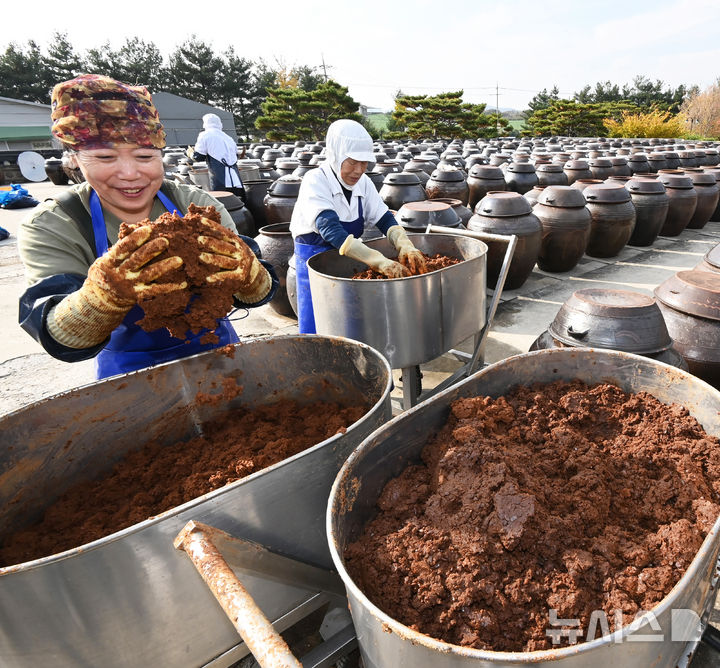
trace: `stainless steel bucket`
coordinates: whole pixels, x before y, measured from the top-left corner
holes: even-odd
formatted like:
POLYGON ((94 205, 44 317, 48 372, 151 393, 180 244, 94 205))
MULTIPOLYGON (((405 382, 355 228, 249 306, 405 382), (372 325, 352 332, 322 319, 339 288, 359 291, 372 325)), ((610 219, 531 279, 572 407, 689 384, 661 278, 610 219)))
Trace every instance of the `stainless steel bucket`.
POLYGON ((663 633, 658 633, 653 620, 645 621, 636 628, 624 627, 614 634, 579 645, 539 652, 495 652, 463 648, 417 633, 386 615, 367 599, 346 572, 342 556, 348 543, 357 538, 368 520, 377 513, 375 503, 388 480, 400 474, 409 463, 418 462, 429 435, 446 424, 451 402, 459 398, 478 395, 501 396, 516 385, 579 378, 589 383, 609 381, 630 392, 646 391, 666 403, 682 403, 711 435, 720 435, 720 392, 686 372, 650 359, 616 351, 566 348, 545 350, 512 357, 490 366, 390 421, 369 437, 351 454, 332 487, 327 516, 327 528, 332 558, 345 584, 365 668, 412 666, 416 668, 436 668, 468 666, 475 668, 544 665, 566 668, 647 668, 670 668, 684 664, 698 634, 683 634, 678 624, 700 618, 703 629, 715 598, 718 556, 720 552, 720 518, 716 522, 682 579, 652 612, 663 633), (643 635, 654 638, 648 641, 639 638, 643 635))
MULTIPOLYGON (((366 343, 384 354, 392 368, 407 368, 427 362, 438 357, 481 330, 486 321, 486 244, 476 239, 442 234, 408 234, 409 238, 418 249, 428 254, 440 254, 461 258, 466 261, 428 274, 396 279, 352 280, 352 275, 367 268, 364 264, 341 255, 335 249, 321 253, 307 261, 317 333, 342 336, 366 343)), ((386 238, 366 242, 368 246, 391 258, 398 254, 386 238)))
MULTIPOLYGON (((339 468, 355 446, 390 417, 391 371, 384 357, 366 345, 344 339, 318 336, 281 336, 233 346, 234 357, 217 350, 96 383, 43 400, 0 419, 0 536, 39 519, 44 509, 74 483, 99 478, 129 451, 157 438, 168 444, 200 434, 203 423, 230 408, 261 406, 287 397, 304 404, 322 399, 368 404, 368 412, 347 430, 273 466, 105 538, 48 557, 0 569, 0 663, 4 668, 52 666, 202 666, 239 644, 238 635, 187 557, 173 547, 173 539, 189 520, 200 521, 289 557, 327 569, 332 567, 323 522, 329 490, 339 468), (225 378, 234 378, 244 389, 238 398, 217 404, 195 403, 197 393, 215 394, 222 390, 225 378)), ((243 575, 243 582, 270 620, 290 623, 284 616, 317 593, 253 573, 243 575)))

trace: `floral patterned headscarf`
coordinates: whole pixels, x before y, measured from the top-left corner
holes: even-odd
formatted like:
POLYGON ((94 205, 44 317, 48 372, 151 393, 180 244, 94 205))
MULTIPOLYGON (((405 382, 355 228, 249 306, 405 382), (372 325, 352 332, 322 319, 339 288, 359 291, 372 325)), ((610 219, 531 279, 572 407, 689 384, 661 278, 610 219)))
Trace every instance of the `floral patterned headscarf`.
POLYGON ((164 148, 166 135, 149 92, 144 86, 130 86, 106 76, 91 74, 84 74, 53 87, 51 102, 52 133, 68 148, 76 149, 110 147, 126 143, 147 147, 164 148))

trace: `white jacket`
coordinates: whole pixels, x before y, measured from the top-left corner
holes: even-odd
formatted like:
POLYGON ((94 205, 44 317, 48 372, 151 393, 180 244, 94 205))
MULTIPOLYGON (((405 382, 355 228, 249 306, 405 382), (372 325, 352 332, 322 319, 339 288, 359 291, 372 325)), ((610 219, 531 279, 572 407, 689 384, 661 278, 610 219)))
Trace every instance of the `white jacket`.
POLYGON ((327 161, 317 168, 306 173, 303 177, 298 196, 291 218, 290 228, 293 238, 305 234, 318 231, 315 224, 318 214, 325 210, 335 210, 341 222, 351 222, 358 218, 358 201, 361 197, 365 227, 377 223, 388 210, 371 180, 364 174, 351 190, 352 194, 349 204, 338 180, 327 161))

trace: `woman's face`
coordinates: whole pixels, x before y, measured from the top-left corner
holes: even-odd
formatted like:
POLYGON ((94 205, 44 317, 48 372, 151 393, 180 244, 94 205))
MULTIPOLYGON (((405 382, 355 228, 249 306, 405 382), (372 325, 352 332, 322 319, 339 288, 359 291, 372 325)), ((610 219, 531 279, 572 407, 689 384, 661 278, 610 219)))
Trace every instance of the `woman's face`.
POLYGON ((351 158, 346 158, 341 165, 341 172, 340 176, 343 182, 350 186, 354 186, 365 172, 368 164, 366 161, 357 161, 351 158))
POLYGON ((88 183, 96 192, 103 206, 119 217, 123 222, 137 222, 149 216, 154 198, 164 180, 164 168, 161 149, 140 147, 133 144, 124 144, 113 148, 80 149, 75 156, 79 167, 88 183))

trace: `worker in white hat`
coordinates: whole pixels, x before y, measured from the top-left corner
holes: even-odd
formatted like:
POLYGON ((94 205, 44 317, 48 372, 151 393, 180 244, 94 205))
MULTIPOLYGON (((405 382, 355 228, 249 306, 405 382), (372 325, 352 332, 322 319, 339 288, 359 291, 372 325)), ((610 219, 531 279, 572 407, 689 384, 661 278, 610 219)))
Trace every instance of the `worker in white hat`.
POLYGON ((318 253, 335 248, 342 254, 360 261, 389 278, 397 278, 409 275, 408 267, 418 274, 425 271, 424 255, 416 249, 379 195, 373 183, 365 174, 368 162, 374 161, 372 138, 361 124, 355 121, 344 119, 331 123, 326 136, 325 160, 319 167, 305 174, 292 215, 290 228, 294 241, 294 264, 296 271, 299 333, 316 333, 306 262, 309 258, 318 253), (360 239, 366 224, 375 225, 389 240, 398 252, 398 261, 391 260, 378 251, 367 247, 360 239))

